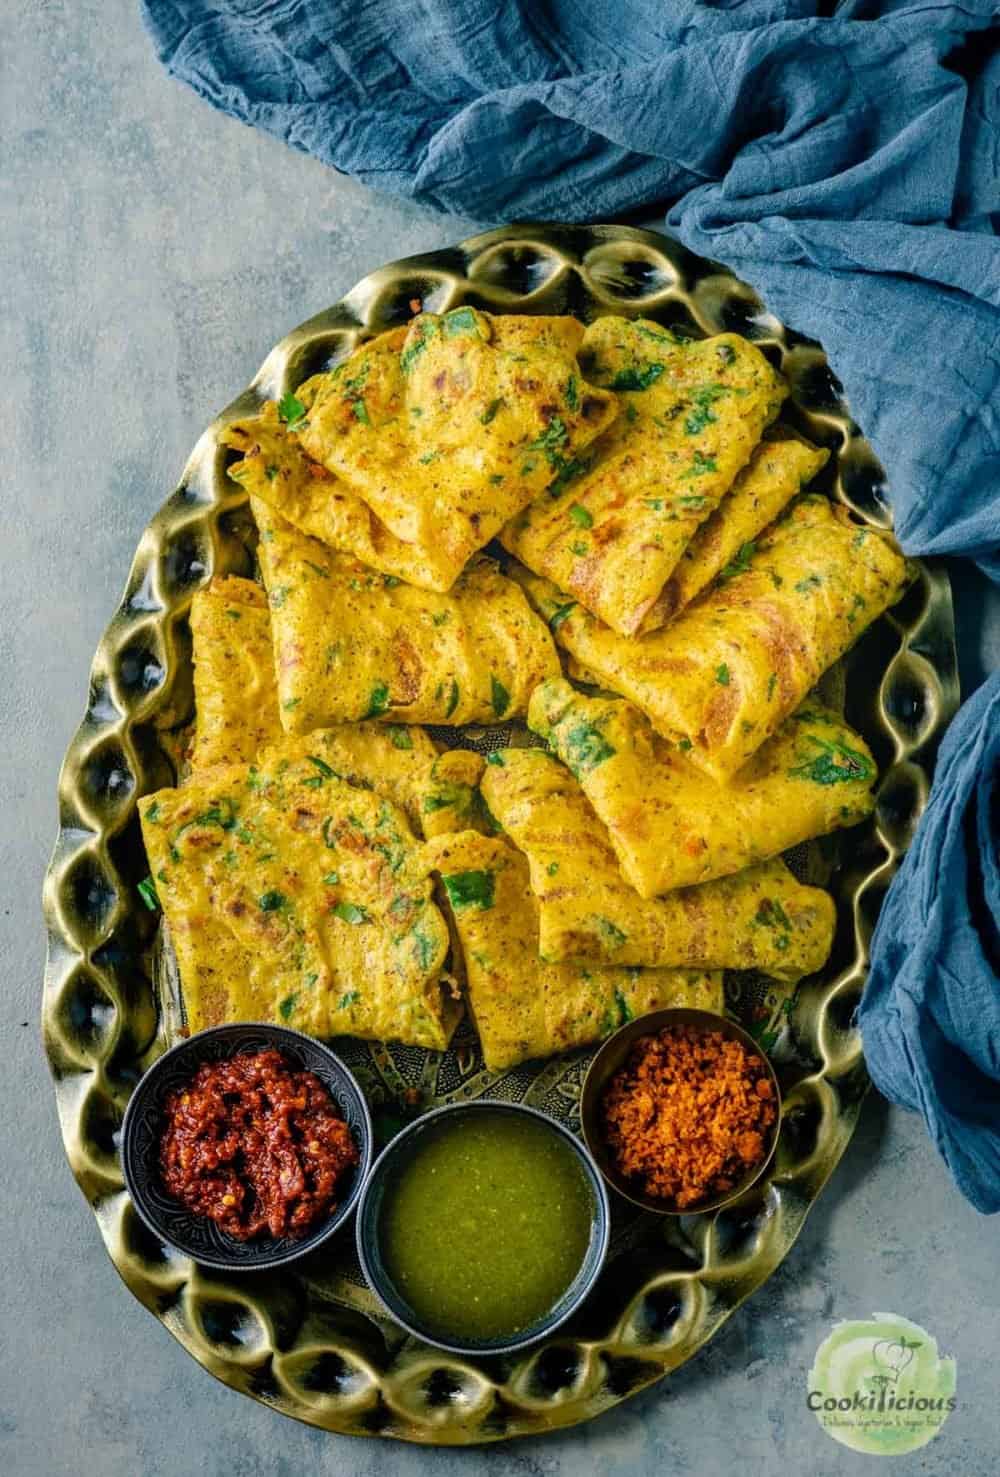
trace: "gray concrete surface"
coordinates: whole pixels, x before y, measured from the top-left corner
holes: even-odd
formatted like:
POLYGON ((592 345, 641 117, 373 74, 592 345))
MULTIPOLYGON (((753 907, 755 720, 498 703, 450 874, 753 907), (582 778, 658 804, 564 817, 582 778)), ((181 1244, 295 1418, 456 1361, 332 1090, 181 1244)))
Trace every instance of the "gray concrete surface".
MULTIPOLYGON (((997 1229, 959 1200, 916 1120, 872 1099, 850 1150, 786 1265, 698 1358, 657 1389, 576 1433, 472 1453, 445 1453, 331 1437, 283 1419, 213 1382, 121 1286, 64 1161, 37 1026, 43 943, 37 895, 55 828, 55 780, 62 752, 82 710, 89 659, 118 595, 135 542, 206 421, 247 381, 271 343, 383 261, 459 238, 474 226, 385 201, 215 114, 158 72, 131 0, 4 0, 1 111, 6 182, 0 291, 6 389, 0 648, 3 664, 0 858, 3 1006, 0 1016, 0 1317, 0 1470, 8 1477, 238 1477, 350 1472, 398 1477, 488 1469, 498 1474, 700 1473, 807 1471, 814 1477, 868 1471, 873 1463, 834 1444, 804 1407, 805 1379, 816 1347, 834 1320, 889 1309, 921 1322, 958 1361, 960 1407, 931 1447, 895 1461, 893 1472, 985 1477, 996 1469, 996 1368, 1000 1265, 997 1229)), ((964 671, 970 685, 1000 659, 1000 618, 983 582, 963 577, 964 671)))

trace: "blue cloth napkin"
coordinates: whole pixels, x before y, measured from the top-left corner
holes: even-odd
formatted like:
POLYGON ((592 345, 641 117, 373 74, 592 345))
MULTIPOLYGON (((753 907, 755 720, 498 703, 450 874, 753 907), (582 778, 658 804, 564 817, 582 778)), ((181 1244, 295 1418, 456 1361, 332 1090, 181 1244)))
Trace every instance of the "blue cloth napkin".
MULTIPOLYGON (((896 531, 907 553, 967 555, 1000 582, 1000 13, 996 0, 716 0, 546 0, 212 0, 143 0, 146 19, 164 66, 213 104, 381 190, 482 220, 527 219, 598 220, 661 206, 668 225, 692 250, 724 261, 753 285, 780 319, 822 342, 856 416, 889 472, 896 531)), ((981 1209, 1000 1209, 1000 984, 994 938, 983 918, 997 897, 997 799, 989 800, 1000 721, 995 679, 968 704, 950 731, 926 815, 880 918, 862 1021, 867 1057, 875 1081, 896 1101, 919 1108, 965 1194, 981 1209)))
POLYGON ((859 1014, 869 1067, 875 1083, 888 1098, 923 1114, 930 1133, 961 1189, 979 1211, 1000 1211, 1000 836, 1000 676, 997 672, 967 702, 951 726, 939 752, 932 794, 915 838, 886 897, 872 941, 872 963, 859 1014))

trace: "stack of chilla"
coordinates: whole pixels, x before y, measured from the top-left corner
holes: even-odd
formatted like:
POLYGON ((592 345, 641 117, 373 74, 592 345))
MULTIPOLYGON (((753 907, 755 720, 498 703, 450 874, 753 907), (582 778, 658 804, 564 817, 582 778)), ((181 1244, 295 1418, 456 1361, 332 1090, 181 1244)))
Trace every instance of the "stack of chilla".
POLYGON ((491 1069, 592 1042, 635 1015, 671 1003, 722 1008, 722 970, 756 969, 790 982, 822 967, 831 949, 835 905, 824 891, 798 882, 779 857, 789 846, 860 820, 872 810, 876 765, 864 741, 810 694, 819 677, 906 588, 907 565, 886 538, 857 524, 827 496, 803 491, 828 456, 776 422, 787 388, 757 347, 733 334, 692 342, 646 320, 490 316, 466 306, 386 333, 223 434, 258 526, 260 581, 219 577, 191 603, 196 719, 185 781, 141 801, 143 834, 193 1027, 234 1019, 277 1019, 319 1035, 349 1034, 443 1049, 466 1003, 491 1069), (488 754, 441 745, 423 729, 524 721, 549 749, 519 745, 488 754))

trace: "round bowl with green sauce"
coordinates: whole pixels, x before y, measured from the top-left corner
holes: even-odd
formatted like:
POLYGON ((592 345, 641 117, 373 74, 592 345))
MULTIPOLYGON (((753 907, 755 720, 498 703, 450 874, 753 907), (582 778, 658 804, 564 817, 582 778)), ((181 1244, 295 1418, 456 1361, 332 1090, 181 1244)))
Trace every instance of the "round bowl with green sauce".
POLYGON ((357 1212, 357 1244, 364 1274, 392 1318, 410 1333, 437 1347, 457 1354, 506 1354, 522 1348, 558 1328, 579 1307, 595 1283, 606 1257, 610 1231, 610 1209, 603 1179, 587 1148, 564 1126, 536 1109, 499 1101, 479 1100, 432 1110, 404 1129, 383 1151, 366 1182, 357 1212))

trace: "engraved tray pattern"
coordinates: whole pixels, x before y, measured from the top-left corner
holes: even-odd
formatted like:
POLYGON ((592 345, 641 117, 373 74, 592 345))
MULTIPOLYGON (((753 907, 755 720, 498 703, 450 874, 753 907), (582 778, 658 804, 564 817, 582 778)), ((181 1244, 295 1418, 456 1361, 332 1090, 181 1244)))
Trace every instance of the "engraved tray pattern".
MULTIPOLYGON (((493 231, 447 249, 392 264, 366 277, 342 301, 297 329, 270 353, 253 384, 201 437, 177 487, 143 534, 122 600, 93 661, 86 714, 64 761, 59 787, 60 829, 43 894, 49 944, 42 1019, 67 1155, 118 1271, 133 1292, 214 1376, 276 1409, 330 1430, 440 1444, 466 1444, 552 1430, 591 1418, 689 1359, 781 1262, 849 1140, 867 1084, 853 1013, 865 979, 868 943, 880 903, 925 803, 934 751, 958 699, 950 591, 945 573, 929 561, 900 605, 876 623, 835 670, 834 681, 847 717, 867 738, 884 772, 876 814, 861 827, 807 847, 799 869, 832 888, 840 919, 830 964, 778 1006, 771 1052, 785 1095, 785 1115, 772 1171, 741 1202, 715 1214, 663 1220, 616 1203, 609 1263, 591 1300, 550 1341, 509 1359, 466 1359, 437 1352, 402 1333, 381 1314, 360 1275, 349 1227, 291 1270, 245 1276, 213 1272, 161 1246, 138 1217, 123 1188, 117 1145, 124 1108, 143 1070, 170 1044, 178 1023, 157 957, 156 921, 143 907, 134 886, 147 872, 135 809, 138 797, 175 780, 175 762, 193 706, 188 601, 215 573, 252 571, 253 530, 242 491, 224 475, 229 455, 217 442, 221 426, 343 357, 361 340, 409 318, 413 298, 437 313, 465 302, 500 312, 644 315, 696 335, 735 330, 756 342, 791 380, 792 399, 782 418, 833 452, 821 486, 873 526, 890 526, 882 468, 851 418, 821 347, 779 324, 745 283, 662 235, 621 226, 526 225, 493 231)), ((446 1055, 341 1040, 336 1047, 362 1080, 383 1138, 398 1110, 489 1094, 531 1103, 573 1124, 588 1051, 494 1076, 483 1071, 472 1033, 464 1026, 446 1055)))

